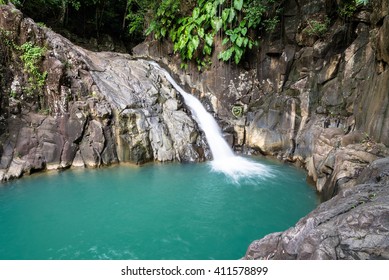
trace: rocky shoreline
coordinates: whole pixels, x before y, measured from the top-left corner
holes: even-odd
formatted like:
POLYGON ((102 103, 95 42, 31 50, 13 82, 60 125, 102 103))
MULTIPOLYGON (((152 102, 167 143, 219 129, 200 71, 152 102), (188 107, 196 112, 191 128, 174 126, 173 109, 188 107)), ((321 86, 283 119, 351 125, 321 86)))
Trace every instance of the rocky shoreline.
POLYGON ((344 189, 331 199, 321 204, 313 211, 301 220, 293 227, 283 232, 269 234, 262 239, 254 241, 249 247, 243 259, 355 259, 389 259, 389 157, 375 161, 365 168, 358 178, 355 186, 344 189))

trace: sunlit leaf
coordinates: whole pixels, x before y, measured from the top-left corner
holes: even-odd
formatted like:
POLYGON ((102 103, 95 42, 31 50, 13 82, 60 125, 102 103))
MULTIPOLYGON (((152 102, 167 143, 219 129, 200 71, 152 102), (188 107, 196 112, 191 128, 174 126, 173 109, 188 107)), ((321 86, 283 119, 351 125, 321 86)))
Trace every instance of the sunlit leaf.
POLYGON ((241 11, 241 10, 243 6, 243 0, 234 0, 234 8, 239 11, 241 11))
POLYGON ((198 28, 197 33, 200 38, 203 38, 204 36, 204 29, 202 28, 198 28))
POLYGON ((247 28, 245 27, 241 29, 241 33, 244 37, 247 33, 247 28))
POLYGON ((222 13, 222 20, 225 24, 226 23, 229 17, 230 9, 224 9, 222 13))
POLYGON ((228 20, 229 24, 230 22, 231 24, 234 19, 236 15, 236 14, 235 10, 232 8, 231 7, 228 20))
POLYGON ((230 48, 222 52, 218 55, 218 58, 224 61, 228 61, 231 57, 233 53, 234 49, 232 48, 230 48))
POLYGON ((166 36, 166 32, 167 32, 166 28, 162 27, 164 28, 161 28, 161 33, 162 37, 165 37, 166 36))
POLYGON ((236 64, 240 64, 239 63, 241 59, 243 54, 243 50, 239 48, 235 48, 234 51, 235 49, 235 54, 234 59, 236 64))
POLYGON ((215 31, 216 32, 217 32, 221 29, 222 25, 222 19, 220 17, 216 17, 212 19, 211 24, 213 28, 215 31))
POLYGON ((200 8, 196 7, 195 7, 193 11, 192 16, 193 19, 197 19, 199 16, 200 12, 200 8))
POLYGON ((231 42, 233 42, 233 44, 236 40, 238 36, 238 35, 234 33, 234 35, 233 33, 230 37, 231 42))
POLYGON ((236 43, 237 46, 242 47, 243 41, 244 43, 244 38, 240 36, 238 36, 235 43, 236 43))
POLYGON ((206 45, 205 45, 203 49, 203 54, 207 55, 211 55, 212 51, 212 48, 210 46, 206 45))
POLYGON ((200 41, 198 36, 193 36, 192 41, 192 42, 194 49, 197 49, 198 46, 200 41))
POLYGON ((211 47, 213 44, 213 38, 212 34, 209 34, 209 33, 205 35, 205 41, 207 45, 211 47))
POLYGON ((243 46, 246 47, 247 47, 249 40, 247 37, 243 39, 245 40, 244 41, 243 46))

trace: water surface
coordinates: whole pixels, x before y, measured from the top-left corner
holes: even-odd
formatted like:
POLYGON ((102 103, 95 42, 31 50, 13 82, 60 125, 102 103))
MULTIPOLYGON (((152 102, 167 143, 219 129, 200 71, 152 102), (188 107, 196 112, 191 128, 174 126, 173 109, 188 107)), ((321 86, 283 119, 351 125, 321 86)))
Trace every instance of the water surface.
POLYGON ((99 169, 73 170, 35 175, 1 185, 0 190, 0 259, 236 259, 241 258, 252 241, 272 232, 285 230, 318 205, 318 201, 315 192, 305 181, 306 173, 293 167, 267 160, 266 164, 274 176, 247 180, 241 179, 238 184, 221 173, 212 172, 209 163, 197 164, 151 164, 140 167, 121 166, 99 169))

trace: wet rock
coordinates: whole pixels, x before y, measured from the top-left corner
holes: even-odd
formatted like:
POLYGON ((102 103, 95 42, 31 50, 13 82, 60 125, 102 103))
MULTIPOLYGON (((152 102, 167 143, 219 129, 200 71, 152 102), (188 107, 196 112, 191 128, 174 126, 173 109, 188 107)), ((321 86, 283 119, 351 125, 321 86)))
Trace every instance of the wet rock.
POLYGON ((271 234, 251 244, 244 258, 249 259, 389 259, 389 241, 387 237, 389 232, 389 189, 387 180, 389 167, 388 158, 374 161, 358 179, 359 185, 344 190, 327 202, 322 203, 319 207, 303 218, 293 227, 284 232, 271 234), (372 178, 366 174, 372 172, 377 176, 372 178))
POLYGON ((24 171, 26 165, 26 161, 17 157, 13 159, 7 171, 7 172, 3 178, 4 180, 8 180, 21 177, 24 171))
POLYGON ((105 140, 103 132, 101 123, 94 120, 89 122, 88 127, 85 132, 83 139, 80 144, 80 153, 83 161, 87 167, 95 167, 100 166, 102 162, 101 158, 101 154, 104 148, 105 140))
MULTIPOLYGON (((0 106, 5 133, 0 136, 1 180, 7 180, 34 171, 48 169, 58 169, 70 167, 96 167, 122 161, 129 161, 140 164, 151 160, 166 161, 193 161, 202 160, 206 154, 206 142, 180 97, 163 75, 144 60, 133 60, 130 55, 107 52, 96 53, 82 49, 48 28, 37 26, 32 19, 26 18, 11 5, 1 6, 0 27, 5 32, 0 35, 21 44, 28 41, 48 49, 40 66, 42 71, 47 71, 46 83, 41 93, 24 99, 23 87, 27 77, 19 63, 11 60, 6 61, 10 76, 8 84, 13 91, 14 98, 0 98, 0 106), (3 115, 3 107, 7 110, 3 115)), ((13 49, 6 49, 9 58, 17 58, 21 54, 16 54, 13 49)))

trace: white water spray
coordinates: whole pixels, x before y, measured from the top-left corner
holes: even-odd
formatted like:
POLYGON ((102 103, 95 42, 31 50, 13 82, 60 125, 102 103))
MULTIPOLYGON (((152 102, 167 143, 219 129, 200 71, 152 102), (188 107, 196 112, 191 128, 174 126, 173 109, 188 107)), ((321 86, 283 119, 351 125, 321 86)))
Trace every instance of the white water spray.
POLYGON ((230 147, 222 136, 220 129, 216 121, 210 113, 208 113, 200 101, 180 87, 166 70, 160 67, 156 62, 150 61, 149 63, 162 73, 173 86, 182 96, 186 104, 189 108, 194 118, 200 127, 204 132, 212 154, 214 159, 211 163, 212 169, 217 172, 222 172, 237 182, 239 179, 246 178, 257 178, 270 175, 270 173, 267 167, 263 165, 235 155, 230 147))

